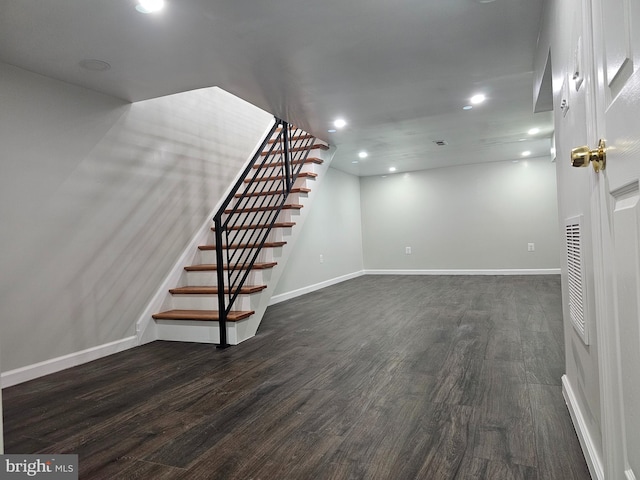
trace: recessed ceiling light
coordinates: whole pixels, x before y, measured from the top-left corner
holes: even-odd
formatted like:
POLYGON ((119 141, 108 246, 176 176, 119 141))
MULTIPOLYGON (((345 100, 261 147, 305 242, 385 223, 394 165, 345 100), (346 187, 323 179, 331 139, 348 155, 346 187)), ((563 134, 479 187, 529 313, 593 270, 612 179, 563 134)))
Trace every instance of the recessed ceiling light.
POLYGON ((164 8, 164 0, 138 0, 138 5, 135 7, 137 11, 145 14, 157 12, 164 8))
POLYGON ((531 151, 523 151, 521 155, 524 157, 530 156, 531 155, 531 151))
POLYGON ((356 160, 355 160, 350 163, 354 164, 356 164, 360 163, 356 160))
POLYGON ((362 151, 358 153, 358 156, 363 159, 368 157, 368 153, 366 151, 362 151))
POLYGON ((87 70, 94 71, 105 71, 110 69, 111 65, 108 63, 100 60, 94 59, 84 59, 79 62, 79 66, 87 70))
POLYGON ((330 129, 329 128, 328 133, 336 133, 337 130, 335 129, 330 129))
POLYGON ((479 104, 485 101, 486 98, 485 95, 481 94, 476 94, 470 98, 470 102, 473 104, 479 104))
POLYGON ((469 110, 473 109, 473 106, 471 105, 466 105, 462 107, 464 111, 465 110, 469 110))
POLYGON ((390 167, 389 170, 389 172, 394 172, 396 171, 396 167, 390 167))
POLYGON ((335 127, 339 129, 345 127, 347 123, 344 119, 336 119, 333 124, 334 124, 335 127))
POLYGON ((540 129, 536 127, 537 128, 533 128, 527 131, 529 135, 534 135, 539 133, 540 131, 540 129))
POLYGON ((520 142, 526 141, 526 139, 525 138, 521 138, 517 140, 520 142))

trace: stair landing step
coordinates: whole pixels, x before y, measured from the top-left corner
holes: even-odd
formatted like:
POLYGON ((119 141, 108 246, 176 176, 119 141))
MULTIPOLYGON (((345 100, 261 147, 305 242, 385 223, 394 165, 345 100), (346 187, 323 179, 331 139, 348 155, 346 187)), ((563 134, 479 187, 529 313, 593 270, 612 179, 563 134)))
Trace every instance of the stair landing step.
MULTIPOLYGON (((219 321, 219 311, 215 310, 170 310, 151 315, 153 319, 160 320, 187 320, 210 321, 219 321)), ((227 317, 227 321, 238 321, 247 318, 255 313, 255 311, 230 311, 227 317)))
MULTIPOLYGON (((179 295, 181 294, 186 295, 190 294, 195 295, 211 295, 218 294, 219 290, 217 286, 187 286, 185 287, 179 287, 168 290, 172 294, 179 295)), ((240 290, 239 294, 250 294, 257 293, 267 288, 267 285, 245 285, 240 290)), ((229 294, 229 288, 225 286, 225 293, 229 294)))
MULTIPOLYGON (((198 264, 183 267, 187 271, 217 271, 217 264, 198 264)), ((253 264, 252 269, 258 270, 263 269, 267 269, 272 268, 277 265, 277 262, 257 262, 253 264)), ((247 268, 240 265, 225 265, 222 267, 226 270, 232 269, 233 270, 242 270, 247 268)))
MULTIPOLYGON (((252 244, 247 243, 243 244, 233 244, 229 246, 224 246, 223 248, 235 249, 250 248, 248 249, 257 248, 260 244, 252 244)), ((265 242, 262 248, 275 248, 284 246, 288 242, 283 241, 279 242, 265 242)), ((216 249, 216 245, 201 245, 197 248, 202 251, 211 251, 216 249)))

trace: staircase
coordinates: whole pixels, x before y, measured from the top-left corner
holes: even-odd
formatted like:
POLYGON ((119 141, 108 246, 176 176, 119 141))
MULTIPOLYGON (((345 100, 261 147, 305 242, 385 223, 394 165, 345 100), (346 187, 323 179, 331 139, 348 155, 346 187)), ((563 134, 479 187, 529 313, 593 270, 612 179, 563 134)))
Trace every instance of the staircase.
POLYGON ((189 341, 218 344, 221 348, 239 343, 255 335, 280 274, 290 247, 289 242, 319 174, 328 168, 326 161, 328 146, 307 133, 276 118, 275 124, 238 180, 216 215, 207 243, 199 246, 194 257, 195 263, 185 266, 179 285, 169 290, 161 312, 153 314, 159 339, 165 340, 189 341))

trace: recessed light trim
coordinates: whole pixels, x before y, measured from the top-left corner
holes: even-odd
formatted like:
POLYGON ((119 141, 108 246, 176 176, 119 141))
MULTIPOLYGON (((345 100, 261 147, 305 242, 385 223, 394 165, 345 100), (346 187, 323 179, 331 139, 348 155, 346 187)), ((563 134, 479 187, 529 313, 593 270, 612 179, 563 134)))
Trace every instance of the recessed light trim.
POLYGON ((327 132, 330 133, 335 133, 338 131, 335 129, 328 129, 327 132))
POLYGON ((473 109, 473 106, 471 105, 466 105, 461 108, 464 110, 469 110, 473 109))

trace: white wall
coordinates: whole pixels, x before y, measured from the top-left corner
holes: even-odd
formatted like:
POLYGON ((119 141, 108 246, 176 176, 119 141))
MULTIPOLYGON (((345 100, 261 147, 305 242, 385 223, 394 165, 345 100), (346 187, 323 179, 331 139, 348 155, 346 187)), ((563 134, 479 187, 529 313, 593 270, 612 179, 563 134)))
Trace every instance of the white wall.
POLYGON ((556 200, 555 166, 548 157, 517 162, 498 162, 362 178, 361 183, 361 198, 364 264, 366 270, 511 270, 556 269, 560 267, 560 241, 556 200), (535 242, 535 252, 527 252, 528 242, 535 242), (405 255, 405 247, 411 247, 412 255, 405 255))
POLYGON ((283 299, 293 292, 300 294, 332 283, 334 281, 362 273, 363 268, 360 199, 360 185, 358 177, 343 172, 329 167, 302 230, 287 263, 286 267, 274 292, 275 300, 283 299), (324 257, 320 264, 320 255, 324 257))
POLYGON ((133 104, 0 64, 0 246, 0 301, 2 369, 11 370, 135 335, 134 323, 164 277, 224 193, 271 121, 271 115, 215 87, 133 104))

